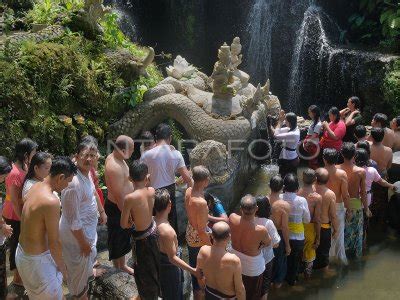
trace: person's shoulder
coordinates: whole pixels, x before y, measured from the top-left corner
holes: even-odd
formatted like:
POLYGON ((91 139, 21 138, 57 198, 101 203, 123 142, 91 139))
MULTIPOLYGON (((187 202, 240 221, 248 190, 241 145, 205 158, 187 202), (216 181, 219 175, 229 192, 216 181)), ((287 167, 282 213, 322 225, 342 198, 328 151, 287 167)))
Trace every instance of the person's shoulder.
POLYGON ((173 239, 176 235, 175 231, 171 225, 167 223, 163 223, 159 225, 158 224, 157 229, 159 236, 168 239, 173 239))
POLYGON ((227 252, 224 256, 225 260, 231 264, 232 266, 236 267, 240 265, 241 263, 240 258, 236 255, 232 253, 227 252))

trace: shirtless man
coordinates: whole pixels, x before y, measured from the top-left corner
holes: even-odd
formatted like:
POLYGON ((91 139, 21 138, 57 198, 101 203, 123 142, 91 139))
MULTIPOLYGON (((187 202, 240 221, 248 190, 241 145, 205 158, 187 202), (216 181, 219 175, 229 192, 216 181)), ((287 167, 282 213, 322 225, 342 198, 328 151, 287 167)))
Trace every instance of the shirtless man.
POLYGON ((332 245, 330 251, 330 256, 336 259, 340 262, 344 264, 348 264, 347 258, 345 253, 344 240, 344 233, 346 213, 349 214, 351 210, 345 210, 349 208, 349 200, 348 185, 347 180, 348 180, 346 172, 336 167, 336 163, 338 158, 338 152, 334 149, 328 148, 323 150, 323 158, 326 170, 327 170, 329 175, 329 179, 326 186, 335 193, 336 197, 336 210, 338 226, 338 231, 337 238, 332 240, 332 245))
POLYGON ((286 276, 287 266, 287 256, 290 255, 291 250, 289 240, 289 229, 288 224, 290 209, 290 205, 285 201, 280 198, 282 193, 283 187, 283 180, 280 175, 275 175, 277 176, 272 177, 269 184, 271 192, 270 198, 271 208, 271 218, 274 224, 277 229, 281 239, 278 247, 273 249, 275 257, 273 267, 273 276, 272 281, 276 288, 280 288, 286 276))
POLYGON ((246 292, 242 280, 242 271, 240 259, 234 254, 228 253, 226 249, 230 240, 230 226, 225 222, 221 221, 214 224, 212 228, 212 236, 213 244, 210 246, 205 246, 201 247, 197 260, 197 269, 204 275, 206 284, 205 292, 207 300, 228 299, 235 299, 242 300, 246 299, 246 292))
POLYGON ((127 272, 133 275, 133 269, 127 266, 125 259, 125 255, 131 250, 130 239, 130 231, 122 229, 120 225, 121 213, 125 196, 134 191, 133 185, 129 179, 129 167, 125 161, 131 157, 134 150, 134 142, 130 137, 122 135, 117 138, 113 152, 107 156, 105 163, 105 181, 108 192, 108 196, 104 206, 108 218, 107 222, 108 234, 108 238, 109 260, 112 260, 114 267, 127 272))
MULTIPOLYGON (((384 137, 382 141, 382 144, 392 149, 394 144, 395 137, 395 133, 392 129, 385 127, 387 126, 388 118, 385 114, 381 113, 376 113, 373 118, 371 122, 371 126, 374 128, 382 128, 384 131, 384 137)), ((368 140, 372 142, 372 138, 370 135, 368 139, 368 140)))
POLYGON ((184 261, 180 258, 181 254, 181 250, 178 245, 177 235, 175 231, 168 221, 168 216, 171 210, 172 205, 168 191, 164 189, 156 191, 155 196, 154 210, 156 215, 154 219, 156 220, 160 255, 160 282, 163 299, 170 300, 183 299, 183 275, 182 270, 185 270, 189 272, 193 275, 197 276, 196 269, 192 268, 184 261))
POLYGON ((23 207, 21 219, 21 231, 19 239, 19 243, 16 254, 16 263, 29 298, 40 300, 46 299, 50 300, 57 299, 63 299, 62 281, 67 279, 66 267, 62 255, 62 249, 59 237, 60 201, 53 193, 55 191, 59 193, 68 186, 76 173, 77 169, 73 162, 68 158, 64 157, 59 157, 53 160, 49 176, 46 177, 43 182, 39 182, 32 187, 26 198, 26 201, 23 207))
MULTIPOLYGON (((186 191, 185 198, 185 206, 188 218, 188 222, 186 230, 186 240, 188 245, 189 257, 189 263, 192 268, 196 268, 197 257, 201 247, 205 245, 211 245, 211 243, 207 227, 209 210, 208 207, 207 202, 204 197, 204 189, 208 186, 209 182, 210 173, 206 167, 202 166, 197 166, 193 168, 192 173, 194 183, 193 187, 189 187, 186 191)), ((196 277, 192 275, 192 284, 194 296, 194 299, 204 299, 204 291, 202 290, 196 277)))
POLYGON ((366 171, 362 168, 356 166, 354 160, 356 149, 354 143, 344 143, 341 152, 344 162, 338 167, 346 172, 348 180, 348 188, 350 199, 349 204, 349 208, 351 211, 351 217, 346 220, 345 229, 345 247, 349 254, 354 255, 358 258, 362 256, 363 238, 363 210, 368 219, 371 215, 368 206, 366 187, 366 171))
POLYGON ((321 214, 320 219, 321 223, 320 236, 320 243, 316 251, 316 260, 314 261, 313 268, 316 269, 327 269, 329 262, 329 253, 331 246, 331 239, 336 240, 338 231, 338 226, 336 216, 336 197, 335 193, 326 186, 329 180, 329 175, 328 171, 324 168, 320 168, 316 170, 316 178, 315 191, 322 197, 321 214), (331 230, 333 227, 333 231, 331 230))
MULTIPOLYGON (((377 169, 379 173, 383 179, 387 179, 387 170, 391 167, 392 163, 393 155, 392 149, 388 147, 384 146, 382 142, 385 134, 384 130, 381 128, 372 128, 371 132, 371 136, 372 142, 370 149, 371 153, 370 158, 377 163, 377 169)), ((372 202, 370 206, 373 217, 379 224, 385 227, 387 217, 388 203, 388 189, 379 185, 380 184, 373 183, 372 188, 372 192, 373 198, 372 202)))
POLYGON ((232 253, 239 257, 242 265, 242 277, 246 292, 246 299, 250 300, 255 299, 261 299, 262 289, 263 273, 265 269, 265 262, 260 249, 270 245, 271 239, 265 226, 255 224, 255 214, 257 210, 257 206, 256 199, 250 195, 246 195, 241 200, 240 204, 241 212, 241 216, 235 213, 232 213, 229 218, 229 224, 231 229, 232 239, 232 253))
POLYGON ((153 212, 155 190, 150 186, 150 180, 147 165, 136 160, 129 169, 129 176, 135 188, 133 192, 125 196, 121 218, 120 227, 131 230, 132 238, 135 242, 136 260, 134 264, 135 268, 135 279, 141 299, 157 300, 160 294, 159 271, 159 250, 157 236, 157 226, 152 216, 153 212))
POLYGON ((305 266, 304 275, 306 278, 311 276, 313 267, 313 263, 316 257, 316 250, 320 243, 320 233, 321 223, 320 218, 321 212, 322 198, 316 191, 313 185, 316 180, 316 174, 314 170, 309 168, 303 171, 303 187, 299 189, 297 195, 304 197, 307 201, 311 219, 309 223, 304 224, 304 230, 305 240, 303 252, 303 261, 305 262, 305 266))
POLYGON ((393 118, 393 119, 390 123, 390 127, 394 132, 394 138, 393 149, 392 147, 393 152, 400 151, 400 116, 393 118))

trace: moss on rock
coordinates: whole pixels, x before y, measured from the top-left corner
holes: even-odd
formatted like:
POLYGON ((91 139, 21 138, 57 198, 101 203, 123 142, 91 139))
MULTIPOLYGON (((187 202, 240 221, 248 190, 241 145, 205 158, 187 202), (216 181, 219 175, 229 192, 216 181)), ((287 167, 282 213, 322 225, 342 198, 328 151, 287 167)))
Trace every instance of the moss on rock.
POLYGON ((400 115, 400 59, 397 59, 394 64, 392 69, 387 75, 385 79, 383 87, 384 93, 384 97, 385 101, 389 106, 394 115, 400 115))

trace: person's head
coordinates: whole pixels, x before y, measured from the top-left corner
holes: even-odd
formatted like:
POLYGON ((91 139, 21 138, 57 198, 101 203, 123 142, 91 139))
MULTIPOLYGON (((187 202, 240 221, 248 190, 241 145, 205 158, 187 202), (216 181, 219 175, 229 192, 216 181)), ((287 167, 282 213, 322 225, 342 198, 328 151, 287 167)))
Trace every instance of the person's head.
POLYGON ((146 186, 148 184, 150 180, 150 176, 148 172, 148 167, 145 163, 138 161, 134 161, 130 167, 129 170, 130 181, 137 183, 140 182, 145 182, 146 186))
POLYGON ((323 150, 323 159, 325 164, 328 165, 334 165, 337 163, 338 155, 338 151, 335 149, 331 148, 327 148, 323 150))
POLYGON ((336 123, 338 123, 340 120, 340 112, 338 108, 337 107, 333 107, 328 111, 329 119, 330 121, 336 123))
POLYGON ((85 135, 87 136, 82 137, 81 141, 84 142, 90 142, 94 143, 98 148, 98 141, 94 136, 90 135, 85 135))
POLYGON ((256 200, 252 195, 248 194, 241 198, 240 205, 241 211, 243 216, 252 217, 250 216, 255 216, 255 214, 257 210, 257 204, 256 200))
POLYGON ((260 218, 270 218, 271 214, 271 206, 269 201, 267 197, 262 196, 258 196, 257 198, 256 196, 256 201, 258 209, 256 212, 256 216, 260 218))
POLYGON ((318 122, 319 122, 321 114, 319 107, 315 105, 311 105, 308 109, 308 114, 311 120, 313 120, 314 127, 318 122))
POLYGON ((51 169, 50 167, 49 177, 54 184, 54 189, 56 192, 60 192, 67 187, 70 182, 72 181, 73 177, 77 172, 77 167, 72 161, 69 157, 58 156, 52 160, 51 169))
POLYGON ((344 160, 348 160, 348 161, 353 159, 355 155, 356 149, 354 143, 348 142, 344 142, 341 149, 341 155, 343 156, 344 160))
POLYGON ((121 155, 123 159, 129 159, 132 155, 134 151, 134 142, 132 138, 128 136, 124 135, 119 135, 116 140, 115 145, 114 151, 121 155))
POLYGON ((223 243, 224 245, 229 243, 230 237, 230 226, 225 222, 220 221, 220 222, 215 223, 212 227, 212 233, 213 245, 223 243))
POLYGON ((388 118, 385 114, 381 113, 376 113, 373 117, 372 122, 371 120, 371 125, 372 127, 376 127, 385 128, 387 125, 388 118))
POLYGON ((155 142, 154 135, 149 131, 145 131, 141 134, 140 138, 143 144, 144 149, 147 150, 151 148, 154 144, 155 142))
POLYGON ((303 172, 303 181, 304 185, 311 185, 315 182, 316 178, 315 172, 314 170, 310 168, 306 168, 303 172))
POLYGON ((285 177, 283 181, 284 181, 284 192, 294 193, 298 191, 299 187, 299 184, 298 179, 296 175, 292 173, 288 173, 285 177))
POLYGON ((280 193, 282 191, 283 187, 283 180, 281 176, 279 175, 274 175, 270 180, 269 184, 271 191, 272 192, 276 193, 280 193))
POLYGON ((290 130, 291 131, 296 129, 297 125, 297 118, 296 114, 290 112, 286 114, 285 119, 285 124, 290 130))
POLYGON ((166 212, 168 215, 171 210, 171 205, 170 196, 168 190, 164 189, 159 189, 161 190, 156 190, 155 195, 154 210, 156 214, 166 212))
POLYGON ((38 147, 38 144, 32 140, 28 138, 25 138, 16 144, 15 149, 15 160, 21 164, 24 169, 25 166, 29 167, 29 164, 32 158, 36 152, 38 147))
POLYGON ((207 192, 204 193, 204 198, 206 201, 209 208, 210 209, 212 209, 213 208, 215 204, 215 200, 214 197, 211 193, 207 192))
POLYGON ((192 170, 192 177, 195 185, 200 186, 204 187, 203 188, 207 187, 209 182, 210 174, 209 170, 204 166, 195 166, 192 170))
POLYGON ((396 130, 400 129, 400 116, 396 116, 398 117, 393 118, 391 122, 390 121, 390 126, 392 130, 396 130))
POLYGON ((32 158, 31 162, 29 166, 28 171, 25 177, 25 180, 32 179, 34 178, 40 181, 41 181, 46 177, 48 176, 51 168, 52 162, 52 155, 46 152, 37 152, 32 158))
POLYGON ((361 106, 361 102, 359 98, 357 96, 353 96, 348 99, 347 106, 351 111, 358 110, 359 110, 361 106))
POLYGON ((98 150, 97 145, 90 141, 81 141, 78 145, 77 147, 75 159, 79 170, 83 173, 88 173, 95 165, 98 159, 98 150))
POLYGON ((366 138, 367 132, 366 127, 363 125, 357 125, 354 130, 354 134, 357 139, 358 140, 366 138))
POLYGON ((357 143, 356 146, 357 149, 363 149, 367 151, 368 155, 370 155, 370 145, 368 141, 361 141, 357 143))
POLYGON ((319 168, 315 170, 316 174, 316 181, 317 185, 326 185, 329 179, 329 173, 327 169, 323 168, 319 168))
POLYGON ((357 150, 356 148, 355 161, 356 165, 359 167, 364 167, 369 165, 369 161, 370 157, 368 153, 365 149, 358 148, 357 150))
POLYGON ((156 129, 156 141, 160 141, 163 140, 169 144, 170 142, 171 144, 172 136, 172 131, 169 125, 165 124, 166 123, 162 123, 158 125, 156 129))
POLYGON ((2 156, 0 156, 0 183, 4 182, 4 181, 7 176, 11 171, 12 170, 12 166, 8 159, 2 156))
POLYGON ((380 143, 382 142, 384 138, 385 132, 383 128, 376 127, 371 129, 371 136, 374 143, 380 143))

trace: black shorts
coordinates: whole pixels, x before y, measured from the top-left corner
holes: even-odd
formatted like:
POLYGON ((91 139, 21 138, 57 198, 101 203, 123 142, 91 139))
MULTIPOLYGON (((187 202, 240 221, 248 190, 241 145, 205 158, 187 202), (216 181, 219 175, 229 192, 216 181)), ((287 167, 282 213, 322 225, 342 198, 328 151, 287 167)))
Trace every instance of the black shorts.
POLYGON ((131 251, 131 234, 129 229, 123 229, 120 225, 121 213, 117 205, 107 199, 104 206, 107 217, 108 240, 109 260, 113 260, 122 257, 127 254, 131 251))
POLYGON ((13 234, 11 236, 8 240, 9 244, 10 255, 9 257, 10 271, 16 269, 15 259, 15 255, 19 240, 20 230, 20 226, 21 222, 16 220, 11 220, 3 217, 6 223, 7 224, 11 226, 13 230, 13 234))

